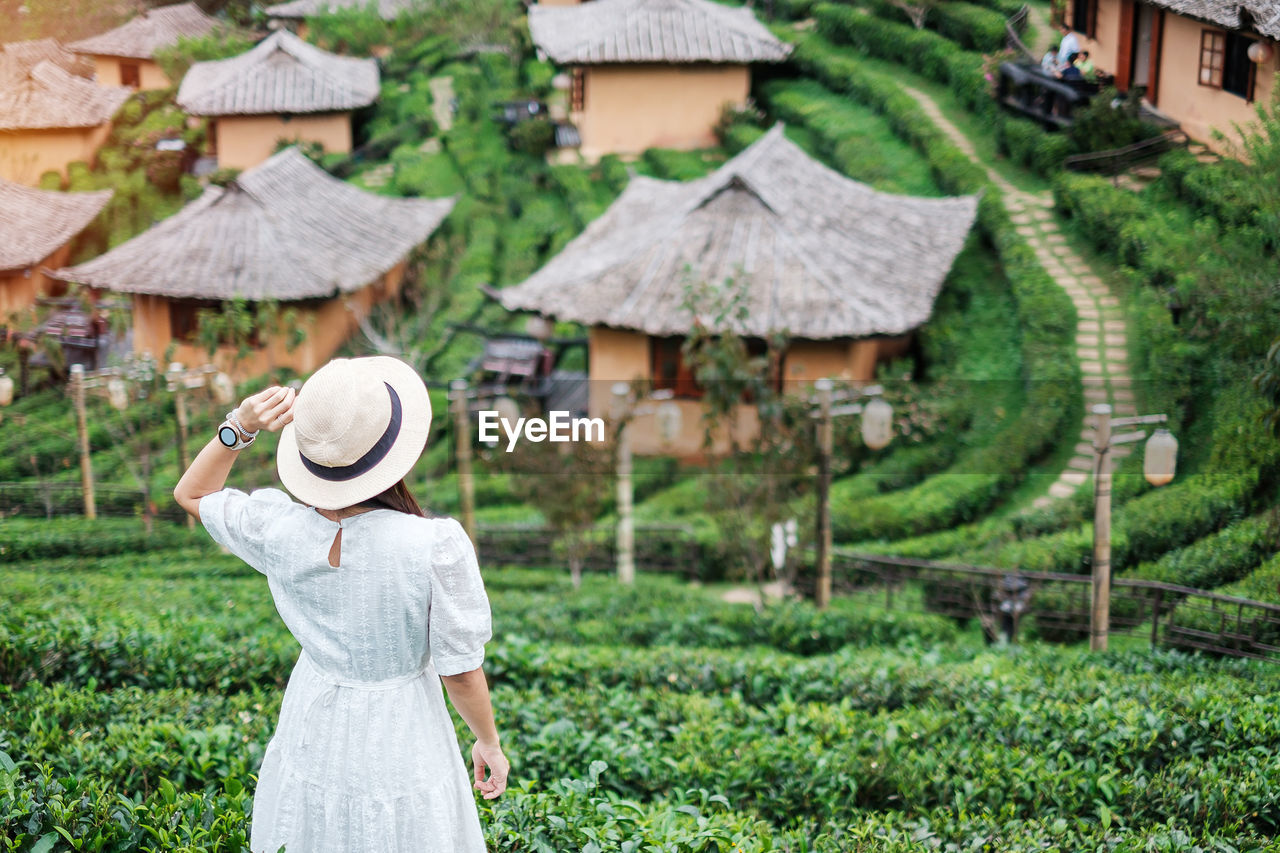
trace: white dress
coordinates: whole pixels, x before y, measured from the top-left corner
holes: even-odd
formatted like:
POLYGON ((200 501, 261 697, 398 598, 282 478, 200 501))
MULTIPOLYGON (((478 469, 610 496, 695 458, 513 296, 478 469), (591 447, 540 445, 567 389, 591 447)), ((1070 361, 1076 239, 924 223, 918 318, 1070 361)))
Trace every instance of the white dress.
POLYGON ((463 761, 438 676, 466 672, 481 666, 490 632, 490 610, 471 542, 456 520, 422 518, 380 509, 334 523, 275 488, 246 493, 226 488, 200 500, 200 517, 212 538, 266 576, 278 613, 303 648, 286 688, 278 725, 265 753, 254 798, 251 847, 257 853, 371 853, 483 853, 485 849, 469 772, 463 761), (328 555, 339 525, 342 529, 340 568, 329 566, 328 555))

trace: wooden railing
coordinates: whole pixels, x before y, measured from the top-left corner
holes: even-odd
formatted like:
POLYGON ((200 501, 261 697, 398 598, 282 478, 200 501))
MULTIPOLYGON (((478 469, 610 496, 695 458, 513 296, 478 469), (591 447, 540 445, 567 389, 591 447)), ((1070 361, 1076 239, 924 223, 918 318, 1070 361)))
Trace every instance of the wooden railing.
POLYGON ((1006 38, 1006 44, 1007 48, 1018 52, 1031 61, 1039 62, 1039 59, 1022 40, 1021 35, 1026 29, 1030 12, 1029 6, 1024 4, 1012 15, 1005 20, 1006 38))
POLYGON ((1134 167, 1154 160, 1166 152, 1178 147, 1185 147, 1190 143, 1187 135, 1178 127, 1156 136, 1119 148, 1068 156, 1063 161, 1063 168, 1070 171, 1087 172, 1096 172, 1114 177, 1134 167))
MULTIPOLYGON (((1024 586, 1026 591, 1024 608, 1012 622, 1015 636, 1021 621, 1030 618, 1038 637, 1053 641, 1087 640, 1090 631, 1091 577, 1086 575, 1009 570, 876 555, 838 552, 833 557, 833 580, 837 588, 846 592, 882 587, 887 607, 893 607, 908 584, 921 590, 924 609, 960 620, 978 619, 990 637, 1007 627, 1007 611, 1001 608, 1003 588, 1024 586)), ((1280 663, 1280 606, 1167 583, 1114 576, 1111 581, 1111 633, 1132 633, 1141 629, 1152 645, 1204 651, 1227 656, 1255 658, 1280 663)))

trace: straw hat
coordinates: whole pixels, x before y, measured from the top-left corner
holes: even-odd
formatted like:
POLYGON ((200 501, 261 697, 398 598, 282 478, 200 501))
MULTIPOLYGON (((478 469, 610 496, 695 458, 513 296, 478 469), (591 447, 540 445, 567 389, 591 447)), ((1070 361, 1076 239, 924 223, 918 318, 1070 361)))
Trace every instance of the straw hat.
POLYGON ((431 408, 425 384, 412 367, 394 357, 377 356, 353 359, 334 359, 313 374, 303 385, 294 404, 294 420, 282 429, 277 452, 277 470, 282 483, 298 499, 316 508, 332 510, 354 505, 382 493, 409 473, 424 449, 431 423, 431 408))

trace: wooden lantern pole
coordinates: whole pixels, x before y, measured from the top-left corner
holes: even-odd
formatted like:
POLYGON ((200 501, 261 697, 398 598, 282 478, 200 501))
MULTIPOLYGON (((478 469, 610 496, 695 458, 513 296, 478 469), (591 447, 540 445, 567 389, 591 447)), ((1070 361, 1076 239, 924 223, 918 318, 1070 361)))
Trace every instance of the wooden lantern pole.
POLYGON ((833 381, 823 377, 815 383, 819 405, 817 429, 818 450, 817 517, 816 541, 817 545, 817 583, 815 591, 815 604, 818 609, 825 609, 830 603, 832 591, 831 560, 833 541, 829 497, 831 478, 831 458, 833 451, 832 399, 833 381))
POLYGON ((80 363, 71 366, 71 392, 76 419, 77 441, 80 463, 84 511, 85 517, 91 520, 96 519, 96 501, 87 427, 84 368, 80 363))
POLYGON ((1110 460, 1111 438, 1111 405, 1097 404, 1092 409, 1095 419, 1094 447, 1095 453, 1094 488, 1095 512, 1092 569, 1092 603, 1090 633, 1090 651, 1105 651, 1108 645, 1111 566, 1111 506, 1112 478, 1110 460))
POLYGON ((618 522, 616 530, 616 550, 617 572, 619 583, 634 584, 635 576, 633 498, 633 463, 630 432, 626 422, 627 399, 631 388, 625 381, 614 384, 612 391, 615 399, 615 415, 619 420, 617 443, 617 488, 618 522))
POLYGON ((451 381, 450 387, 453 394, 452 400, 458 470, 458 477, 463 528, 478 550, 475 515, 475 495, 472 465, 473 457, 469 426, 468 383, 464 378, 451 381))

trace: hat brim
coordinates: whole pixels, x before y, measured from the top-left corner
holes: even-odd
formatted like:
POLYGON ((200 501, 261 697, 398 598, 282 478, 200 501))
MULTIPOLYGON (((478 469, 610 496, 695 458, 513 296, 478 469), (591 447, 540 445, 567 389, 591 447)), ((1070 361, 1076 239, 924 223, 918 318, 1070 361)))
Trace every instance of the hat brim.
POLYGON ((400 431, 386 456, 367 472, 347 480, 331 481, 315 475, 304 466, 298 447, 294 426, 292 422, 282 429, 277 450, 277 469, 282 485, 299 500, 318 509, 334 510, 356 505, 383 492, 405 477, 412 469, 422 454, 429 436, 432 413, 427 389, 422 379, 412 367, 396 358, 385 356, 352 359, 365 371, 369 382, 385 382, 393 388, 401 401, 403 414, 400 431))

